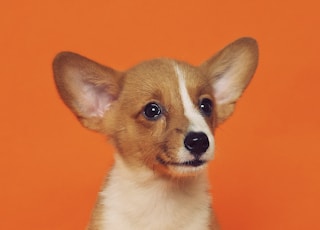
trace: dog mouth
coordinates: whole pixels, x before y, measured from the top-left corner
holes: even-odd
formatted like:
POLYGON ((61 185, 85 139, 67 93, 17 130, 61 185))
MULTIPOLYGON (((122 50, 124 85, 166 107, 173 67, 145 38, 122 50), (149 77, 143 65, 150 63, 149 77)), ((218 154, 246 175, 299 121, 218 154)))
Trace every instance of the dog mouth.
POLYGON ((157 160, 160 164, 165 165, 181 166, 194 167, 198 167, 206 163, 206 161, 198 159, 190 160, 191 161, 180 162, 176 162, 166 161, 162 159, 159 157, 157 157, 157 160))

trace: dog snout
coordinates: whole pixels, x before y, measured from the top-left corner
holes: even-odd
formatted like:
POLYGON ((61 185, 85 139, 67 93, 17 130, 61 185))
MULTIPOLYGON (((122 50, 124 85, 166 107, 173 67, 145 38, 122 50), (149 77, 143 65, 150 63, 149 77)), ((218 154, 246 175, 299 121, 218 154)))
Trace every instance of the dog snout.
POLYGON ((205 153, 209 146, 209 140, 206 134, 202 132, 189 132, 185 138, 184 141, 185 148, 195 157, 198 158, 203 154, 205 153))

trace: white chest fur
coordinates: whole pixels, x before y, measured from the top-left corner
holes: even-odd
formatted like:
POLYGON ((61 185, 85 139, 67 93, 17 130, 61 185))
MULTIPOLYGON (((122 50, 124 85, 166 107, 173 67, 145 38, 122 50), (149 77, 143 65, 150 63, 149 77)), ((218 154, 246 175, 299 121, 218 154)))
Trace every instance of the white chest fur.
POLYGON ((211 216, 211 210, 210 206, 211 202, 208 192, 208 185, 206 175, 200 175, 182 182, 165 179, 155 175, 151 170, 139 170, 139 173, 133 173, 132 170, 127 168, 122 161, 118 158, 114 167, 110 174, 108 185, 100 194, 103 205, 102 216, 102 222, 103 230, 146 230, 144 229, 153 230, 208 230, 211 216))

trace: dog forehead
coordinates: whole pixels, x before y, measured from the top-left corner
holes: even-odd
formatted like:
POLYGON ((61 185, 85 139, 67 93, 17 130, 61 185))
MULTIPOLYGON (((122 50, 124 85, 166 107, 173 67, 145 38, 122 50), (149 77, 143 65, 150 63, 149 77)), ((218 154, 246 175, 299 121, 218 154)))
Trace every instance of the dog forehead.
POLYGON ((146 95, 161 95, 165 97, 180 97, 179 92, 179 79, 177 73, 177 66, 183 71, 186 82, 187 87, 191 95, 199 94, 197 92, 208 86, 208 82, 199 69, 193 66, 183 62, 170 59, 164 59, 156 59, 144 62, 137 65, 130 69, 126 73, 125 82, 124 86, 127 87, 125 91, 138 90, 141 96, 146 95))
POLYGON ((139 64, 135 66, 127 71, 126 76, 127 84, 134 86, 135 85, 139 86, 140 89, 151 87, 164 86, 177 85, 178 83, 176 79, 174 70, 173 65, 173 61, 168 59, 156 59, 154 60, 146 61, 139 64))

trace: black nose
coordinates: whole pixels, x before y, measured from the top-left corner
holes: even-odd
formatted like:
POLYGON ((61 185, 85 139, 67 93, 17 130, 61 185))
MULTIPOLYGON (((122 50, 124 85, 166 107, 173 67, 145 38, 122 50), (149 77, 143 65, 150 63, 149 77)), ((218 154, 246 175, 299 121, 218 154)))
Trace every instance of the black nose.
POLYGON ((187 150, 193 155, 198 158, 207 150, 209 146, 209 142, 208 138, 206 134, 202 132, 189 132, 185 138, 184 143, 184 144, 187 150))

